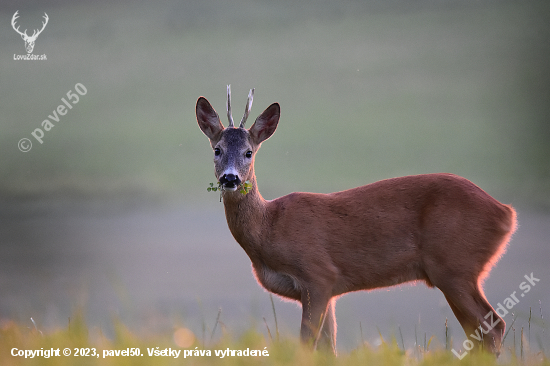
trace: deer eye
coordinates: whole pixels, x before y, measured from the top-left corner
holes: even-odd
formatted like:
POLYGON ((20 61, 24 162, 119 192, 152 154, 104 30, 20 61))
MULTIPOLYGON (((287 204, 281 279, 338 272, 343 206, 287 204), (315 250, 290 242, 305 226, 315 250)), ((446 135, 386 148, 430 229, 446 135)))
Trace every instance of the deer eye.
POLYGON ((252 151, 247 151, 245 154, 246 158, 251 158, 252 156, 252 151))
POLYGON ((215 148, 214 150, 214 154, 215 156, 219 156, 221 154, 221 150, 219 148, 215 148))

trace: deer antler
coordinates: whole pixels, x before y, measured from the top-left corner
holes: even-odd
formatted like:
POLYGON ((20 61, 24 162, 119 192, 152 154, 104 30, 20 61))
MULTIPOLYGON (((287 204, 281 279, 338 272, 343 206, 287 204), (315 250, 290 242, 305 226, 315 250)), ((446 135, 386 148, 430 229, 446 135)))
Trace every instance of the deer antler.
POLYGON ((41 27, 43 28, 38 31, 39 30, 34 30, 34 32, 31 38, 37 38, 39 34, 43 31, 46 26, 48 22, 49 18, 46 12, 45 15, 43 17, 45 20, 45 22, 42 22, 43 26, 41 27))
MULTIPOLYGON (((244 115, 240 123, 240 128, 244 128, 245 124, 250 112, 253 100, 254 88, 249 91, 249 93, 248 98, 246 103, 244 115)), ((232 116, 231 107, 231 89, 230 85, 227 85, 227 104, 226 104, 229 123, 228 127, 234 127, 234 121, 232 116)))
POLYGON ((17 12, 13 15, 11 23, 14 30, 22 36, 28 37, 26 33, 27 29, 25 29, 25 32, 23 32, 19 31, 19 25, 16 29, 16 19, 19 18, 18 11, 15 11, 17 12))
POLYGON ((43 31, 47 24, 49 20, 47 13, 42 17, 46 20, 45 21, 41 23, 43 24, 42 28, 39 30, 35 29, 32 36, 28 36, 26 32, 27 30, 26 28, 24 32, 19 31, 19 26, 16 27, 16 21, 19 17, 18 12, 17 10, 16 12, 12 18, 12 22, 11 23, 14 30, 21 35, 25 39, 36 39, 41 32, 43 31))
POLYGON ((232 117, 231 108, 231 89, 230 85, 227 85, 227 105, 226 103, 227 110, 227 114, 229 122, 229 126, 227 127, 234 127, 234 122, 232 117))
POLYGON ((254 88, 249 91, 249 93, 248 98, 246 103, 244 115, 240 123, 240 128, 244 128, 245 124, 250 112, 252 106, 253 100, 254 91, 255 89, 254 88))

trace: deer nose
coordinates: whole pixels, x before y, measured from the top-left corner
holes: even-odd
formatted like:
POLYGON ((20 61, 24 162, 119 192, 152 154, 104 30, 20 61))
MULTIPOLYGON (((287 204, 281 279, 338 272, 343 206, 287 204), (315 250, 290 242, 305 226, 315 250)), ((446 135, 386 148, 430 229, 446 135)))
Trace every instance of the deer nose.
POLYGON ((226 188, 232 189, 233 188, 237 188, 238 185, 240 185, 241 181, 238 176, 239 175, 231 174, 224 174, 220 179, 220 183, 226 188))

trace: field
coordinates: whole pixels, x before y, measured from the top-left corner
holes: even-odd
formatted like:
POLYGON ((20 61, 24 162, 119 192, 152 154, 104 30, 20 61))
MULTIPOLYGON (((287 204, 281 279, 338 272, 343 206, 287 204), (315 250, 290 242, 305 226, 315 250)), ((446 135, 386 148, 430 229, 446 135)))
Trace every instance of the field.
POLYGON ((533 352, 525 348, 523 342, 518 353, 506 346, 498 360, 492 355, 483 352, 469 353, 459 359, 450 351, 452 344, 447 345, 448 349, 430 349, 431 339, 422 341, 407 349, 403 348, 395 338, 385 341, 380 335, 380 346, 374 347, 366 342, 352 351, 341 353, 336 357, 331 353, 321 350, 313 352, 300 344, 297 339, 281 336, 270 329, 267 337, 251 329, 238 336, 222 330, 223 323, 219 323, 223 335, 207 342, 200 342, 188 328, 174 327, 173 333, 140 335, 133 333, 120 323, 115 321, 116 332, 112 338, 105 337, 100 330, 88 328, 80 315, 70 319, 67 328, 45 334, 36 327, 29 328, 13 323, 4 323, 0 329, 0 362, 4 365, 176 365, 184 364, 195 365, 397 365, 488 365, 549 365, 550 361, 543 352, 533 352), (19 350, 50 350, 49 354, 42 353, 33 358, 25 358, 23 353, 19 356, 11 356, 10 353, 18 354, 19 350))
POLYGON ((550 302, 550 242, 550 68, 550 4, 547 0, 505 1, 356 0, 330 1, 207 0, 198 2, 177 0, 97 2, 49 0, 39 2, 7 0, 0 7, 0 343, 0 365, 75 364, 76 358, 27 359, 11 356, 11 349, 71 348, 124 349, 128 347, 187 349, 268 348, 270 356, 260 359, 207 357, 175 360, 164 357, 85 359, 90 364, 210 364, 405 364, 409 365, 470 364, 548 364, 550 341, 547 316, 550 302), (260 191, 267 200, 295 191, 333 192, 396 176, 447 171, 469 178, 499 200, 517 208, 520 226, 506 253, 485 284, 487 297, 493 306, 509 296, 526 275, 533 273, 542 280, 505 319, 509 328, 504 352, 499 361, 485 355, 469 355, 459 361, 449 349, 466 338, 440 292, 417 285, 343 296, 336 308, 339 326, 339 358, 305 351, 296 342, 300 312, 296 305, 275 300, 281 341, 277 340, 270 297, 255 284, 248 259, 229 233, 218 196, 205 190, 213 179, 212 150, 195 122, 196 98, 205 95, 225 122, 225 90, 232 84, 234 118, 239 119, 250 87, 256 89, 250 120, 275 101, 283 108, 278 130, 257 155, 256 170, 260 191), (21 29, 39 27, 45 11, 50 21, 36 41, 34 55, 47 54, 47 61, 14 61, 14 55, 26 54, 23 42, 10 23, 16 10, 21 29), (181 348, 173 337, 182 328, 194 334, 191 346, 181 348), (25 138, 33 144, 30 151, 22 152, 18 143, 25 138), (65 98, 73 102, 64 115, 57 113, 65 98))

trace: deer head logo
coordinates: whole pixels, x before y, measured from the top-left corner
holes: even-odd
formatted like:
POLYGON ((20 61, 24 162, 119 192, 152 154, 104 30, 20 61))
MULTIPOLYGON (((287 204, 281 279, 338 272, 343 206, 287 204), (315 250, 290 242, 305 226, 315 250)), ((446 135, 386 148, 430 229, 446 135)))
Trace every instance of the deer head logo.
POLYGON ((47 25, 49 19, 46 13, 43 17, 46 20, 42 24, 42 28, 39 30, 35 29, 31 37, 26 34, 27 29, 23 32, 19 31, 19 25, 16 29, 16 19, 19 18, 18 12, 17 10, 12 19, 11 23, 14 30, 19 34, 20 34, 25 43, 25 47, 28 54, 32 53, 35 45, 35 42, 37 38, 47 25))

